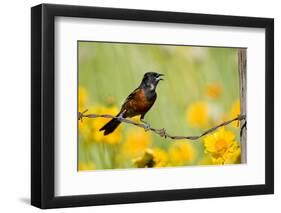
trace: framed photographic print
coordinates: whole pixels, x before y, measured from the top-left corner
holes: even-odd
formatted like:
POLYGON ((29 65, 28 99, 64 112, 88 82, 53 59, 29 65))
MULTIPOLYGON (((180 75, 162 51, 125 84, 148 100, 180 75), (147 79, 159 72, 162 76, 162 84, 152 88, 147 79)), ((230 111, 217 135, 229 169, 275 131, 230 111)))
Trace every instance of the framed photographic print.
POLYGON ((189 199, 268 194, 274 192, 274 84, 274 20, 269 18, 261 18, 200 14, 78 6, 42 4, 31 8, 31 30, 32 48, 31 78, 32 86, 31 195, 31 204, 41 208, 51 208, 189 199))

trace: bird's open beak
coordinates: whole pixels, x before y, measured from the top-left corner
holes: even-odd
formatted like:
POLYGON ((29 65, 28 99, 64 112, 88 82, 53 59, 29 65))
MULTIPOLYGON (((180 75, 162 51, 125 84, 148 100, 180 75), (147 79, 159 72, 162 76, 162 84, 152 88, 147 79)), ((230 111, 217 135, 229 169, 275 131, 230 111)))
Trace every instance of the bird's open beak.
POLYGON ((156 79, 157 81, 164 80, 164 79, 160 77, 165 75, 163 74, 158 74, 158 77, 156 79))

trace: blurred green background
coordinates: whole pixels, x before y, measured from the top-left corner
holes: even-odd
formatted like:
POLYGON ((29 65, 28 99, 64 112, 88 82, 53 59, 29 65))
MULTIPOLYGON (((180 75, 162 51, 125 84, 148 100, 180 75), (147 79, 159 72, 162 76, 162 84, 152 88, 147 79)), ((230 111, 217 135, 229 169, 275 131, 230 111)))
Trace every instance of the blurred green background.
MULTIPOLYGON (((239 84, 237 60, 237 48, 226 48, 162 45, 90 42, 78 41, 79 102, 79 112, 88 109, 88 113, 98 113, 117 114, 123 101, 141 82, 144 73, 154 71, 165 75, 164 80, 160 82, 157 88, 158 97, 154 105, 144 118, 155 128, 165 128, 171 135, 197 135, 209 128, 226 120, 236 117, 239 113, 239 84)), ((239 153, 231 161, 226 153, 232 152, 234 142, 239 145, 239 130, 237 122, 227 126, 221 134, 224 142, 215 137, 209 139, 216 149, 216 154, 212 153, 204 143, 204 138, 196 141, 175 141, 163 138, 151 132, 147 132, 131 125, 123 124, 112 135, 104 136, 97 131, 108 120, 103 118, 95 119, 85 119, 81 123, 79 120, 79 141, 78 170, 111 169, 117 168, 156 167, 194 165, 202 165, 232 163, 239 163, 239 153), (227 137, 231 132, 236 138, 227 137), (220 163, 216 162, 220 153, 220 163)))

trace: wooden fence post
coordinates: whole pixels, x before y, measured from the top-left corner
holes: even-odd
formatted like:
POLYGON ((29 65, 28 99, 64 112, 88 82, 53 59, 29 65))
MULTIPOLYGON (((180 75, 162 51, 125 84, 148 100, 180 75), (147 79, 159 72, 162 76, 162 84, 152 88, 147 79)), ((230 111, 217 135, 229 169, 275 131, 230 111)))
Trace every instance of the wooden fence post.
POLYGON ((240 133, 241 153, 241 163, 246 163, 247 161, 247 131, 246 127, 247 117, 246 111, 247 105, 246 98, 247 88, 246 79, 247 59, 247 51, 245 48, 238 49, 238 69, 239 75, 240 95, 240 114, 246 116, 246 119, 242 120, 240 123, 240 129, 241 127, 240 133))

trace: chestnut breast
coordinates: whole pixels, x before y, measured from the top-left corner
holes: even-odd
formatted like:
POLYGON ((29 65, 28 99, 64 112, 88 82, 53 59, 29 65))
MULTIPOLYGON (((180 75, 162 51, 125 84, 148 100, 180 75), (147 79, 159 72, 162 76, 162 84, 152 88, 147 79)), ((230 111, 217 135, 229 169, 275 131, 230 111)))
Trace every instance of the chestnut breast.
POLYGON ((131 98, 126 102, 122 108, 125 109, 126 109, 126 117, 133 117, 133 116, 145 114, 152 106, 154 104, 156 97, 156 92, 154 97, 149 100, 148 99, 143 89, 138 89, 134 94, 132 98, 131 98))

